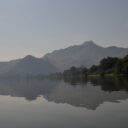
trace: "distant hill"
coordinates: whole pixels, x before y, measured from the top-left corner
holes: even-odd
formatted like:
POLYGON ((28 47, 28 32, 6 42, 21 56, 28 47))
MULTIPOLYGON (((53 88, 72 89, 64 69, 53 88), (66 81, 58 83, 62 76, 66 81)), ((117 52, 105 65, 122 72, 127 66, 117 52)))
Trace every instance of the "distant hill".
POLYGON ((19 75, 30 74, 46 74, 53 73, 57 72, 62 71, 71 67, 72 66, 78 66, 76 67, 84 66, 89 67, 95 64, 98 64, 100 60, 108 56, 113 57, 124 57, 127 53, 128 55, 128 48, 110 47, 105 48, 97 45, 92 41, 88 41, 80 45, 78 45, 72 46, 67 48, 54 51, 51 53, 46 54, 45 56, 41 58, 37 58, 33 56, 29 55, 25 57, 20 59, 14 60, 7 62, 0 62, 0 75, 14 75, 21 74, 19 75))
POLYGON ((92 41, 88 41, 80 45, 77 45, 73 46, 63 49, 54 51, 54 52, 46 54, 43 58, 43 60, 47 61, 54 65, 56 67, 61 71, 62 71, 71 67, 72 66, 78 66, 76 67, 84 66, 89 67, 95 64, 98 64, 100 60, 104 58, 109 56, 112 57, 122 57, 128 54, 128 48, 124 48, 114 47, 115 46, 105 48, 97 45, 92 41))
POLYGON ((41 74, 48 74, 54 72, 58 71, 57 70, 53 65, 48 62, 43 60, 39 58, 34 57, 30 55, 27 56, 21 59, 15 60, 8 62, 0 62, 0 75, 19 75, 34 74, 32 75, 41 74))

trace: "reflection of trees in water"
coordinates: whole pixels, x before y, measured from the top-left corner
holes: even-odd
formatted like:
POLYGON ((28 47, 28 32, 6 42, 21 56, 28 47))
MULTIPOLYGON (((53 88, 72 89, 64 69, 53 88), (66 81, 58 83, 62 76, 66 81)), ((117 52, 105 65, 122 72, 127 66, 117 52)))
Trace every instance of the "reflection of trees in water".
POLYGON ((61 83, 61 86, 56 87, 53 92, 46 97, 49 101, 53 101, 57 103, 66 103, 70 104, 74 106, 80 107, 84 107, 88 109, 94 110, 101 104, 105 102, 114 102, 119 103, 119 100, 124 100, 128 98, 127 90, 128 89, 124 87, 128 87, 127 82, 128 82, 127 79, 123 78, 119 78, 105 77, 90 77, 86 79, 82 79, 79 77, 67 77, 64 79, 65 83, 61 83), (126 84, 124 85, 122 87, 122 84, 126 84), (63 93, 60 93, 61 92, 63 93), (112 93, 109 93, 110 92, 112 93))
POLYGON ((78 85, 78 84, 82 86, 85 86, 88 81, 88 79, 87 78, 79 77, 64 77, 64 81, 65 83, 69 83, 74 86, 78 85))
POLYGON ((92 84, 93 85, 100 86, 102 90, 111 92, 114 91, 122 91, 120 90, 128 91, 128 78, 126 77, 90 77, 89 80, 92 84))
POLYGON ((128 78, 126 77, 90 77, 86 78, 74 77, 66 77, 68 78, 64 78, 64 81, 71 84, 71 85, 75 85, 73 86, 80 84, 78 85, 85 86, 86 86, 87 83, 90 82, 92 83, 92 86, 100 86, 102 90, 111 92, 114 91, 119 91, 121 90, 128 91, 128 78))
POLYGON ((128 98, 128 94, 125 92, 128 91, 128 79, 126 78, 118 77, 112 78, 114 77, 90 77, 86 79, 74 77, 70 78, 67 78, 63 80, 59 80, 55 79, 54 80, 42 79, 0 79, 0 95, 8 95, 16 97, 25 97, 27 101, 28 100, 34 100, 41 95, 47 100, 50 101, 57 103, 65 103, 78 107, 84 107, 88 109, 94 110, 101 104, 107 101, 110 102, 116 102, 121 99, 124 100, 128 98))

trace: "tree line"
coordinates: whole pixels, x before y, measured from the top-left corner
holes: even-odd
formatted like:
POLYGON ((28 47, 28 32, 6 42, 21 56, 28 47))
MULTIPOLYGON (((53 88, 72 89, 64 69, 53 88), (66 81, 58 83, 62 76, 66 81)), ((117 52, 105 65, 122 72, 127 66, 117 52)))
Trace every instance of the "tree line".
POLYGON ((83 67, 85 66, 78 67, 74 67, 74 66, 67 70, 66 70, 62 73, 51 74, 51 76, 62 77, 85 77, 89 75, 99 75, 103 76, 108 75, 128 75, 128 55, 123 58, 111 57, 109 57, 105 58, 100 61, 99 65, 94 65, 89 68, 83 67))

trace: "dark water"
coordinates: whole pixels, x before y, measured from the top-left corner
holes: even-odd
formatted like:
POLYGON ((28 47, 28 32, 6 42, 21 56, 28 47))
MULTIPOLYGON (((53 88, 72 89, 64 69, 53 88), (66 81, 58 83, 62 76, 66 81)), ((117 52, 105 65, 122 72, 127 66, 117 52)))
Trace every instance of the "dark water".
POLYGON ((96 78, 91 78, 82 80, 77 78, 61 80, 53 80, 43 79, 45 80, 37 79, 0 79, 0 127, 3 128, 128 128, 128 78, 111 78, 113 77, 105 78, 96 78))

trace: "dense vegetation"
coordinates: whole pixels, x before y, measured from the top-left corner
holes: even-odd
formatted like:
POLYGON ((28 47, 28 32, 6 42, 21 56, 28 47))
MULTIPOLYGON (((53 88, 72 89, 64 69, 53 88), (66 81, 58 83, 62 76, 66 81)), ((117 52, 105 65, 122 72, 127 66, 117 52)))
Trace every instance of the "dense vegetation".
POLYGON ((81 66, 83 67, 71 67, 70 69, 66 70, 62 73, 57 73, 52 75, 58 77, 85 77, 89 75, 102 75, 100 76, 109 75, 128 75, 128 55, 123 58, 111 57, 109 57, 105 58, 101 60, 99 65, 93 65, 92 67, 88 68, 81 66))

